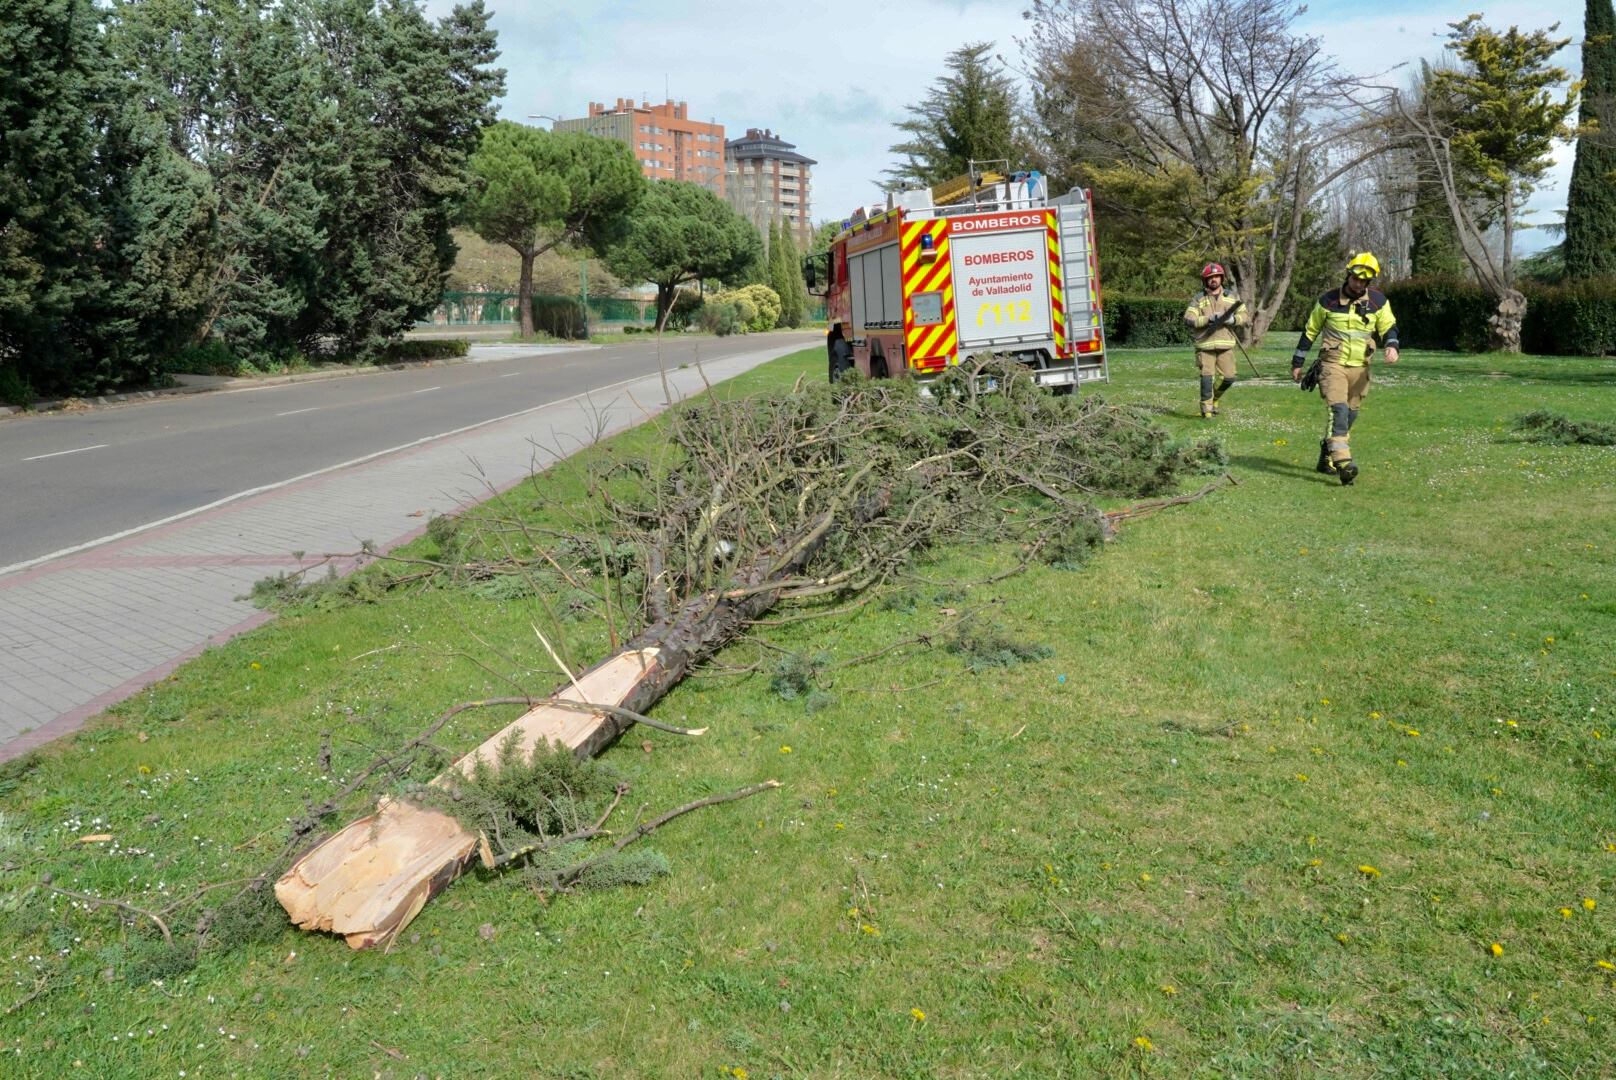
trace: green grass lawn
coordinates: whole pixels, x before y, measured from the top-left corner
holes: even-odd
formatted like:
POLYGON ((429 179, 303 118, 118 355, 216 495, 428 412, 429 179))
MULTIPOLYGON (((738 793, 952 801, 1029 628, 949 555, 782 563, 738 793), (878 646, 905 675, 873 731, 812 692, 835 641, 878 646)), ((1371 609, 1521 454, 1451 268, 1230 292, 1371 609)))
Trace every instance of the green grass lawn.
MULTIPOLYGON (((768 630, 778 647, 845 660, 942 625, 945 610, 977 610, 1053 657, 974 673, 945 650, 910 648, 827 677, 816 711, 771 691, 769 675, 691 679, 656 709, 663 720, 712 728, 699 741, 637 731, 605 756, 653 809, 776 776, 784 790, 682 819, 652 838, 673 869, 652 885, 545 899, 479 873, 425 909, 393 953, 352 953, 338 940, 291 931, 204 957, 194 970, 153 981, 115 915, 40 901, 0 916, 1 1008, 45 985, 49 991, 0 1019, 0 1074, 33 1077, 263 1076, 506 1077, 1604 1076, 1616 1056, 1616 449, 1525 445, 1510 435, 1510 419, 1535 407, 1616 421, 1612 361, 1408 353, 1397 368, 1381 367, 1353 439, 1363 476, 1349 489, 1312 472, 1325 407, 1290 386, 1280 350, 1258 356, 1271 379, 1236 387, 1217 422, 1196 420, 1196 377, 1182 350, 1116 351, 1109 397, 1150 406, 1178 434, 1221 433, 1239 485, 1135 523, 1082 571, 1037 568, 984 588, 965 584, 1014 565, 1014 551, 945 551, 905 594, 851 616, 768 630)), ((446 589, 325 611, 302 609, 202 657, 0 783, 9 876, 158 905, 201 884, 250 874, 279 847, 287 819, 456 701, 555 685, 530 606, 446 589), (321 733, 331 733, 332 770, 319 771, 321 733)), ((778 392, 824 368, 812 349, 752 372, 729 389, 778 392)), ((516 710, 466 712, 444 741, 472 746, 516 710)), ((603 630, 577 621, 563 647, 580 662, 605 654, 603 630)), ((746 665, 759 654, 743 643, 724 660, 746 665)), ((564 473, 535 482, 565 492, 564 473)))

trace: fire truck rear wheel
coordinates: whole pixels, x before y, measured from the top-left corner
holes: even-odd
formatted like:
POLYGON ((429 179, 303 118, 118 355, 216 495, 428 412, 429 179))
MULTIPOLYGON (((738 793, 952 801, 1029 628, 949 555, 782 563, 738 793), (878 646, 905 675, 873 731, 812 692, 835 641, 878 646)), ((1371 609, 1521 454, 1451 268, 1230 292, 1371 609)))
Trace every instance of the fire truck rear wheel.
POLYGON ((1052 392, 1054 396, 1070 396, 1075 392, 1076 388, 1075 384, 1067 383, 1069 384, 1060 384, 1053 387, 1052 392))
POLYGON ((884 379, 890 377, 886 359, 881 354, 875 354, 871 356, 870 365, 870 375, 872 379, 884 379))
POLYGON ((845 373, 853 368, 851 348, 845 340, 838 339, 830 345, 829 356, 829 378, 831 382, 837 382, 845 373))

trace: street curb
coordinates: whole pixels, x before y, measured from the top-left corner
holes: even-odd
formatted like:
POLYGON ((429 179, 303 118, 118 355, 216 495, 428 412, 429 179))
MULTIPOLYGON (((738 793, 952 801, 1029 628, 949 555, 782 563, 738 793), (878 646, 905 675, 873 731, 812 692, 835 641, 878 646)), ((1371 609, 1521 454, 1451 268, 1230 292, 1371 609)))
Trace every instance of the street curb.
MULTIPOLYGON (((349 367, 258 378, 237 378, 211 386, 180 386, 151 390, 131 391, 85 398, 68 398, 37 402, 27 409, 10 405, 0 405, 0 419, 64 411, 73 412, 115 407, 163 398, 207 393, 230 392, 296 383, 322 381, 390 372, 459 365, 476 361, 470 355, 462 357, 349 367)), ((585 351, 604 347, 596 345, 547 345, 542 347, 548 350, 585 351)), ((503 345, 507 343, 473 342, 474 345, 503 345)))

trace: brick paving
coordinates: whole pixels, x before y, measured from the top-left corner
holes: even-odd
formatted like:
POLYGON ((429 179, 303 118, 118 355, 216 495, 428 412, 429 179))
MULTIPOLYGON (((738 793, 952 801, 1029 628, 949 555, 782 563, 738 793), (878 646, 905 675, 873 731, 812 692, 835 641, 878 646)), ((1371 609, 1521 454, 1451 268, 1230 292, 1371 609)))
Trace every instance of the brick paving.
MULTIPOLYGON (((0 577, 0 762, 75 730, 92 716, 165 676, 186 659, 272 618, 241 599, 256 580, 315 561, 322 553, 355 551, 367 539, 385 550, 419 536, 429 515, 463 509, 589 441, 596 431, 619 432, 664 407, 661 379, 652 375, 345 468, 299 481, 0 577)), ((714 383, 802 347, 797 343, 726 358, 667 373, 675 398, 701 391, 703 374, 714 383)))

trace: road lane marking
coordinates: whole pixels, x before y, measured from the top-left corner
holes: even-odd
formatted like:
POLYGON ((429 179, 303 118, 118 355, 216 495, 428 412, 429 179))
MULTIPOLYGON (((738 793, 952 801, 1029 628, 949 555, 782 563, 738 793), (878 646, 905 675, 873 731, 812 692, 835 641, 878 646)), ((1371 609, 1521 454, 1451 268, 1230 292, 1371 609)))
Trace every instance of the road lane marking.
POLYGON ((413 394, 420 394, 441 389, 441 386, 435 386, 410 392, 413 394))
POLYGON ((97 445, 33 456, 22 459, 25 462, 35 461, 50 458, 105 448, 110 444, 97 444, 97 445))
POLYGON ((499 378, 509 378, 526 373, 522 371, 517 371, 504 374, 499 376, 499 378))
POLYGON ((315 411, 322 407, 308 407, 301 409, 288 411, 276 414, 277 417, 282 417, 296 415, 312 411, 315 411))
MULTIPOLYGON (((180 521, 241 500, 344 469, 360 465, 398 452, 561 405, 581 400, 644 380, 656 379, 658 372, 651 371, 540 404, 391 447, 283 480, 245 490, 192 509, 14 564, 0 567, 0 577, 180 521)), ((784 352, 772 348, 749 350, 707 359, 716 362, 764 356, 760 363, 797 351, 782 345, 784 352)), ((700 359, 689 361, 690 365, 700 369, 700 359)))
MULTIPOLYGON (((593 388, 565 397, 425 437, 276 482, 245 490, 177 514, 7 566, 0 566, 0 577, 180 521, 240 500, 262 494, 442 439, 448 438, 546 409, 580 400, 657 376, 654 372, 629 377, 607 385, 593 388)), ((751 354, 739 353, 735 356, 746 356, 751 354)))

